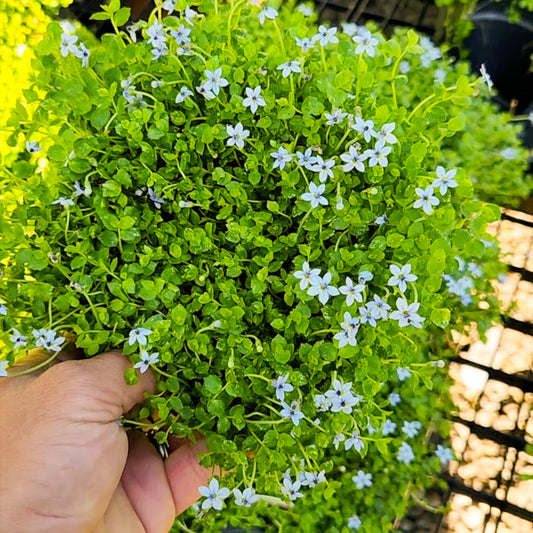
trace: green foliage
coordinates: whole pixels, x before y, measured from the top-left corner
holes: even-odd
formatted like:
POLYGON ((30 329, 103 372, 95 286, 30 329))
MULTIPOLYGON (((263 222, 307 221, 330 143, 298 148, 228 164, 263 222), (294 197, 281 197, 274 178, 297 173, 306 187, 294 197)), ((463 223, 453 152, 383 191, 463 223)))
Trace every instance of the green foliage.
MULTIPOLYGON (((375 32, 375 56, 362 52, 347 33, 335 35, 340 41, 302 51, 294 38, 313 37, 317 30, 302 13, 288 6, 276 20, 258 21, 259 8, 241 3, 202 2, 194 19, 180 2, 176 13, 162 19, 166 33, 166 52, 158 35, 160 8, 134 30, 121 30, 126 13, 115 0, 104 11, 117 28, 98 44, 83 36, 69 49, 59 24, 52 24, 36 51, 34 84, 9 121, 16 130, 9 142, 17 147, 30 146, 1 171, 0 239, 2 326, 9 374, 16 375, 16 362, 25 358, 26 346, 13 348, 15 333, 42 344, 41 327, 72 337, 87 356, 121 347, 134 366, 125 377, 130 382, 150 365, 158 377, 158 390, 137 413, 136 421, 156 430, 157 440, 205 434, 209 451, 202 462, 227 472, 222 484, 235 489, 252 485, 263 496, 251 512, 232 506, 226 511, 182 518, 193 531, 219 531, 221 523, 245 521, 279 532, 282 523, 290 530, 346 532, 349 515, 360 514, 363 531, 389 531, 408 503, 406 492, 427 486, 440 467, 425 432, 445 428, 440 415, 448 406, 439 358, 445 357, 452 330, 463 331, 476 321, 483 332, 499 314, 491 282, 500 272, 497 245, 485 228, 499 217, 499 208, 475 199, 470 173, 480 171, 475 160, 452 155, 454 145, 478 134, 469 125, 494 109, 480 106, 485 94, 463 68, 442 63, 450 82, 434 83, 434 74, 420 63, 427 47, 412 30, 387 40, 375 32), (341 294, 319 299, 295 276, 307 263, 331 275, 331 285, 338 288, 362 277, 356 304, 341 294), (288 470, 293 480, 302 472, 324 472, 327 481, 303 490, 307 497, 288 510, 281 477, 288 470), (351 386, 352 408, 321 411, 315 396, 331 391, 337 379, 351 386), (433 185, 441 170, 454 174, 449 190, 433 191, 438 204, 428 211, 417 206, 421 190, 433 185), (403 422, 417 419, 424 428, 409 440, 417 460, 398 463, 403 422), (296 153, 308 150, 336 164, 324 175, 298 164, 296 153), (350 478, 359 468, 374 474, 373 489, 358 492, 350 478), (356 125, 360 119, 371 120, 387 139, 382 145, 356 125), (376 295, 389 303, 390 313, 364 317, 376 295), (363 171, 346 168, 350 147, 365 155, 363 171), (341 343, 346 313, 360 321, 349 342, 341 343), (271 383, 283 375, 294 388, 281 400, 271 383), (391 282, 393 269, 409 265, 415 280, 391 282), (259 88, 264 102, 251 111, 248 89, 259 88), (308 187, 324 185, 323 203, 315 205, 308 187), (409 326, 398 310, 404 304, 413 305, 409 326), (386 418, 399 424, 395 433, 382 435, 386 418), (303 72, 283 73, 289 60, 297 60, 303 72), (286 413, 290 406, 303 417, 295 424, 286 413), (359 433, 359 451, 344 444, 359 433), (389 393, 399 392, 403 402, 394 408, 389 393), (208 74, 225 82, 204 86, 208 74), (411 377, 401 382, 398 371, 409 368, 411 377), (282 165, 283 149, 293 156, 282 165), (91 52, 84 58, 82 41, 91 52)), ((494 173, 502 161, 493 159, 494 173)))

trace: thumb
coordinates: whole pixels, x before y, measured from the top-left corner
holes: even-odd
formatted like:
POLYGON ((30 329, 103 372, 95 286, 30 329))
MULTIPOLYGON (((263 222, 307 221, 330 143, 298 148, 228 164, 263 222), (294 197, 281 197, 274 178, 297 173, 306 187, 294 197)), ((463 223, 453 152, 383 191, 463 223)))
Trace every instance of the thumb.
POLYGON ((70 402, 78 400, 85 413, 89 410, 99 413, 99 421, 105 422, 117 419, 137 404, 143 401, 145 392, 153 392, 155 384, 153 375, 151 371, 141 374, 137 383, 132 385, 126 383, 124 375, 127 369, 131 367, 131 363, 121 352, 111 351, 89 359, 65 361, 50 368, 35 380, 34 385, 38 387, 52 388, 56 391, 61 391, 70 402))

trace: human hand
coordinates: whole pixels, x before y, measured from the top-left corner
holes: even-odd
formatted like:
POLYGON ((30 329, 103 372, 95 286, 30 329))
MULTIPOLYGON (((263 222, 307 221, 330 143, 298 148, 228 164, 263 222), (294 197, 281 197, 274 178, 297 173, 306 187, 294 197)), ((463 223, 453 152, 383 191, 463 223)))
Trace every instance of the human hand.
POLYGON ((154 390, 153 378, 149 372, 142 374, 137 385, 126 385, 123 374, 130 363, 120 352, 110 352, 87 360, 62 362, 50 368, 36 378, 24 377, 2 378, 0 385, 0 533, 168 533, 176 516, 192 504, 199 497, 198 486, 205 485, 212 472, 199 465, 197 454, 207 451, 203 442, 187 443, 175 449, 164 462, 143 434, 127 434, 116 420, 144 398, 144 391, 154 390))

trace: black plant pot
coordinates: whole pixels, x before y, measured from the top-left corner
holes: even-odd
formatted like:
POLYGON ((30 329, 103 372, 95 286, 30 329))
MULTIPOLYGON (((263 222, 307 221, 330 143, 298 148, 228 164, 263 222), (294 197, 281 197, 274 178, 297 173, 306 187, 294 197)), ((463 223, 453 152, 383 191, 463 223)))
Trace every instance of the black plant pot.
POLYGON ((474 24, 474 29, 463 45, 470 51, 469 57, 473 70, 479 70, 480 66, 484 63, 498 91, 504 106, 508 108, 512 100, 516 100, 516 113, 522 113, 533 100, 533 13, 522 10, 520 20, 515 22, 510 21, 506 11, 506 3, 493 4, 489 3, 479 9, 472 15, 471 19, 474 24))

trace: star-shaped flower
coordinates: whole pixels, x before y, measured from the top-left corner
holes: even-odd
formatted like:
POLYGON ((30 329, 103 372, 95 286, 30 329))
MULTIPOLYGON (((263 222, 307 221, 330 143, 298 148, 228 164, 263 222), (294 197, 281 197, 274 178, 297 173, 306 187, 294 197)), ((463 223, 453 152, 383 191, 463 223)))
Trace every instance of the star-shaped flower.
POLYGON ((417 328, 422 328, 425 319, 417 314, 417 312, 420 307, 420 303, 416 302, 409 305, 406 300, 402 298, 398 298, 396 303, 397 305, 397 310, 392 312, 389 317, 393 320, 398 320, 399 326, 401 328, 411 325, 417 328))
POLYGON ((141 346, 145 346, 147 343, 147 337, 153 333, 153 331, 149 329, 141 327, 137 327, 130 331, 129 336, 128 343, 131 347, 136 342, 141 346))
POLYGON ((60 205, 63 207, 67 207, 72 206, 74 205, 74 201, 71 199, 65 197, 61 197, 51 203, 55 205, 60 205))
POLYGON ((332 275, 329 271, 322 277, 317 277, 316 284, 312 284, 310 288, 308 289, 308 293, 310 296, 314 296, 318 295, 320 301, 324 306, 331 296, 335 296, 339 294, 339 290, 335 287, 330 284, 332 275))
POLYGON ((28 337, 26 336, 21 335, 18 329, 13 328, 13 334, 10 338, 10 340, 13 344, 13 350, 15 350, 21 347, 23 347, 27 345, 28 337))
POLYGON ((365 120, 359 116, 354 117, 354 124, 352 125, 352 129, 363 135, 366 142, 370 142, 371 138, 377 136, 377 132, 374 129, 374 122, 371 120, 365 120))
POLYGON ((367 487, 371 487, 373 485, 372 478, 372 473, 366 473, 362 470, 358 470, 357 474, 352 477, 353 482, 359 490, 363 489, 367 487))
POLYGON ((397 286, 402 293, 406 291, 408 282, 415 282, 418 278, 417 276, 411 273, 411 264, 407 262, 407 264, 401 267, 401 268, 396 265, 390 265, 390 270, 393 275, 388 281, 388 286, 397 286))
POLYGON ((200 486, 198 489, 201 496, 205 497, 205 499, 202 503, 201 510, 206 510, 212 508, 216 510, 222 510, 224 504, 224 500, 231 494, 229 489, 224 487, 219 487, 219 481, 214 477, 206 488, 206 486, 200 486))
POLYGON ((429 186, 424 189, 420 188, 416 188, 415 191, 419 198, 420 199, 416 200, 413 206, 415 208, 422 208, 427 215, 431 214, 433 210, 433 206, 437 206, 440 202, 438 198, 434 194, 434 190, 432 186, 429 186))
POLYGON ((448 188, 454 188, 458 186, 458 183, 454 179, 457 173, 457 169, 451 169, 447 171, 443 167, 439 165, 436 169, 436 173, 437 177, 432 183, 431 187, 435 188, 439 188, 441 195, 447 194, 448 188))
POLYGON ((350 277, 346 277, 345 285, 339 287, 339 292, 344 295, 346 295, 346 305, 349 306, 353 305, 354 302, 362 303, 363 299, 362 294, 365 288, 365 284, 354 284, 350 277))
POLYGON ((435 454, 439 459, 442 465, 446 464, 450 461, 454 459, 453 451, 449 448, 443 446, 439 444, 436 449, 435 454))
POLYGON ((278 11, 275 9, 271 7, 267 6, 258 14, 258 18, 261 24, 262 25, 263 25, 266 19, 274 20, 278 15, 278 11))
POLYGON ((62 57, 66 57, 70 53, 76 53, 78 47, 74 44, 78 41, 78 37, 75 35, 69 35, 64 32, 61 36, 61 41, 60 48, 62 57))
POLYGON ((261 95, 261 86, 257 85, 254 90, 250 87, 245 87, 245 92, 247 96, 243 101, 243 107, 249 107, 251 112, 255 114, 259 106, 266 107, 266 103, 264 99, 261 95))
POLYGON ((140 373, 145 373, 151 365, 155 364, 159 362, 159 353, 155 352, 149 355, 148 352, 143 350, 140 355, 141 361, 135 363, 134 368, 139 369, 140 373))
POLYGON ((82 43, 80 43, 79 47, 75 52, 75 56, 80 59, 82 60, 82 66, 87 68, 88 64, 90 55, 90 50, 82 43))
POLYGON ((175 103, 182 103, 194 94, 188 87, 184 86, 182 87, 181 87, 175 99, 175 103))
POLYGON ((482 80, 487 86, 491 90, 494 85, 494 84, 486 68, 486 65, 483 63, 480 68, 481 78, 482 80))
POLYGON ((278 66, 277 69, 282 71, 282 75, 285 79, 292 73, 301 73, 302 71, 300 61, 296 60, 290 60, 278 66))
POLYGON ((311 169, 313 172, 317 172, 319 175, 319 181, 324 182, 329 178, 334 178, 333 170, 332 170, 335 166, 335 161, 332 159, 326 161, 320 156, 315 156, 315 162, 311 169))
POLYGON ((289 373, 279 377, 275 380, 270 383, 275 389, 276 396, 279 401, 284 401, 286 392, 290 392, 294 390, 294 386, 287 382, 289 378, 289 373))
POLYGON ((229 136, 227 140, 227 146, 236 146, 241 149, 244 148, 244 141, 249 135, 249 130, 244 129, 242 123, 238 122, 235 127, 228 125, 226 126, 226 130, 229 136))
POLYGON ((367 30, 366 32, 360 32, 351 39, 358 45, 355 52, 358 55, 365 53, 371 57, 375 57, 375 48, 379 42, 377 39, 372 36, 371 32, 367 30))
POLYGON ((302 199, 311 203, 311 208, 315 208, 321 205, 328 205, 328 201, 323 195, 325 188, 325 184, 316 185, 312 181, 309 185, 309 191, 301 195, 301 199, 302 199))
POLYGON ((365 172, 365 166, 363 162, 368 158, 365 154, 360 154, 355 146, 351 145, 348 150, 348 152, 340 155, 341 160, 345 162, 341 169, 345 172, 349 172, 354 168, 360 172, 365 172))
POLYGON ((298 426, 300 422, 304 417, 303 413, 300 409, 298 401, 293 401, 289 406, 285 401, 281 401, 282 406, 282 410, 280 411, 280 415, 284 418, 286 418, 292 421, 294 425, 298 426))
POLYGON ((242 492, 238 489, 234 489, 233 493, 235 497, 235 504, 239 506, 248 507, 252 506, 256 502, 257 502, 259 498, 255 491, 252 487, 247 487, 242 492))
POLYGON ((336 27, 327 28, 323 25, 319 25, 318 32, 313 38, 314 41, 317 42, 322 46, 324 46, 330 43, 338 43, 339 41, 338 37, 335 35, 337 31, 336 27))
POLYGON ((214 95, 218 95, 221 87, 229 86, 228 80, 222 77, 222 70, 220 67, 212 71, 206 69, 205 74, 207 80, 204 84, 207 90, 207 91, 211 91, 214 95))
POLYGON ((281 170, 283 170, 288 162, 291 162, 292 156, 282 145, 277 152, 273 152, 270 154, 274 161, 273 165, 273 169, 278 168, 281 170))
POLYGON ((8 373, 6 369, 9 365, 9 361, 7 360, 1 360, 0 363, 0 377, 7 377, 8 375, 8 373))
POLYGON ((320 269, 313 269, 309 266, 308 262, 303 262, 301 270, 295 272, 293 276, 300 280, 299 286, 301 290, 305 290, 308 285, 317 283, 320 276, 320 269))

